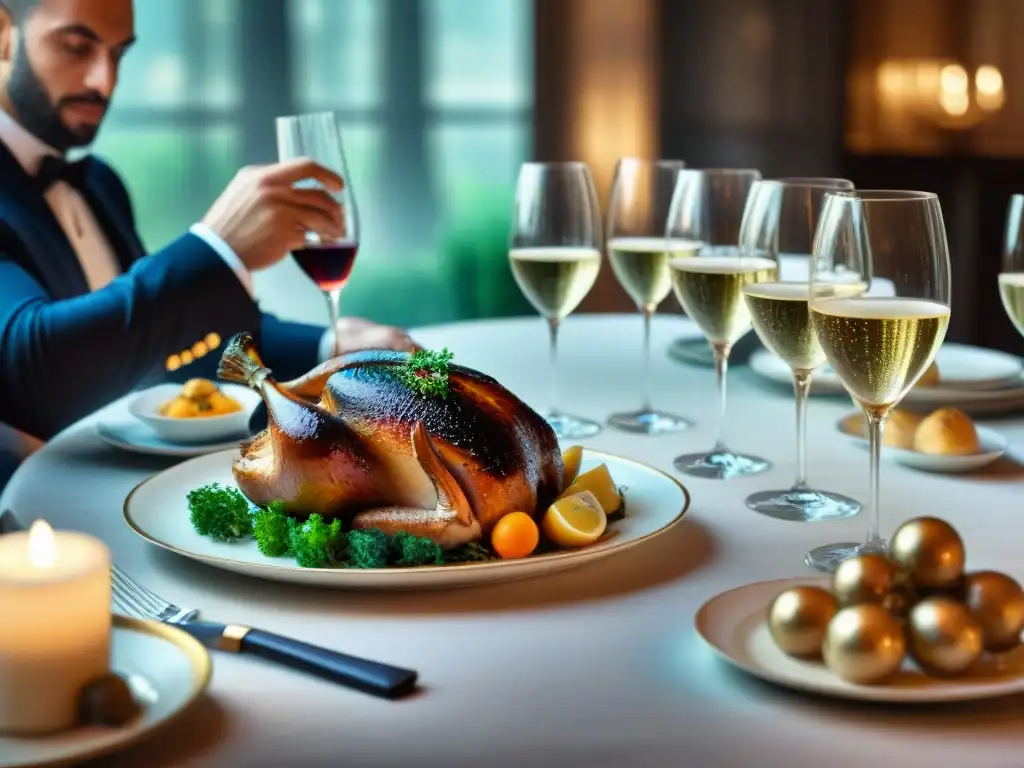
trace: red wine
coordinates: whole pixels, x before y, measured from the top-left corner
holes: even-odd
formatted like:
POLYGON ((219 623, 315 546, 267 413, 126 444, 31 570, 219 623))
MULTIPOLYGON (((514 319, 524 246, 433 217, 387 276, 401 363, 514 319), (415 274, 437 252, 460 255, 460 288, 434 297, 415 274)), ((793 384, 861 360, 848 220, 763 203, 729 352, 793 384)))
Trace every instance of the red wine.
POLYGON ((324 291, 340 290, 345 286, 352 270, 358 249, 358 243, 345 242, 327 245, 304 248, 293 251, 292 255, 302 270, 324 291))

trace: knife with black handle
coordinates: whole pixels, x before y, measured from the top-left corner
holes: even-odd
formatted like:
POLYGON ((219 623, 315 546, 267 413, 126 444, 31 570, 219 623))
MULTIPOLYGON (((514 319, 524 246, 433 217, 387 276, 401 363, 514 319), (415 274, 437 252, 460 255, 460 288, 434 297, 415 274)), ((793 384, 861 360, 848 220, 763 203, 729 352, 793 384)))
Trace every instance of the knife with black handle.
POLYGON ((235 653, 246 653, 350 687, 387 698, 398 698, 411 693, 415 688, 418 676, 416 671, 351 656, 264 631, 244 626, 201 621, 170 621, 169 624, 187 632, 209 648, 235 653))

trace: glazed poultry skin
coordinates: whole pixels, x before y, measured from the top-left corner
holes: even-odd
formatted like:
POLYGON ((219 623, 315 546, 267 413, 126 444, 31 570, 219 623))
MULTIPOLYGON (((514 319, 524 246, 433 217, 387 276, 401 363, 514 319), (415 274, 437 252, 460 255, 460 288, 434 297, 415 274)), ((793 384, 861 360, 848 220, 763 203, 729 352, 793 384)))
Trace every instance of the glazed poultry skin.
POLYGON ((279 499, 290 516, 314 514, 347 519, 353 528, 379 528, 392 535, 400 530, 432 539, 446 549, 482 538, 507 512, 522 511, 535 516, 547 508, 562 490, 563 464, 556 436, 545 420, 490 376, 453 363, 448 368, 447 395, 421 394, 401 376, 411 353, 370 349, 326 362, 298 379, 280 384, 263 364, 250 336, 241 333, 226 345, 218 374, 224 380, 246 384, 261 393, 267 409, 268 428, 241 444, 241 454, 232 467, 237 486, 253 502, 262 506, 279 499))

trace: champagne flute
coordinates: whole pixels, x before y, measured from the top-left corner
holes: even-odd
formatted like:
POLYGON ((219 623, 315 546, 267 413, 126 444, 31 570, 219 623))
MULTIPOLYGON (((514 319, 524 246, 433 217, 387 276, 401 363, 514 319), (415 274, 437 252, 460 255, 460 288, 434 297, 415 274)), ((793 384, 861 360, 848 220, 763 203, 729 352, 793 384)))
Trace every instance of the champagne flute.
POLYGON ((517 181, 509 255, 512 274, 522 293, 547 322, 550 338, 550 406, 546 417, 559 439, 580 439, 592 436, 601 431, 601 425, 596 422, 559 411, 557 384, 557 343, 560 324, 580 303, 594 285, 600 270, 603 242, 600 211, 595 187, 588 167, 582 162, 554 163, 531 163, 522 164, 517 181))
POLYGON ((950 262, 940 202, 934 193, 907 191, 861 191, 827 193, 814 239, 811 281, 810 314, 816 336, 836 376, 865 413, 869 431, 871 493, 865 542, 826 545, 810 551, 804 561, 817 571, 832 572, 841 561, 861 553, 884 553, 887 545, 880 532, 879 457, 886 417, 929 367, 945 337, 950 315, 950 262), (896 287, 893 296, 849 295, 845 288, 855 282, 866 283, 885 277, 896 287))
POLYGON ((719 403, 718 435, 712 451, 676 457, 673 465, 682 473, 704 478, 721 479, 759 474, 772 466, 763 458, 731 452, 723 441, 728 358, 733 345, 752 328, 751 319, 742 295, 744 284, 775 279, 778 263, 771 258, 742 252, 738 246, 740 226, 751 185, 761 177, 757 170, 679 170, 669 212, 666 233, 668 239, 694 242, 700 245, 691 255, 673 257, 670 262, 673 290, 689 317, 703 333, 714 353, 719 403))
POLYGON ((1016 194, 1011 197, 1008 208, 1002 265, 998 279, 999 291, 1003 307, 1014 326, 1020 334, 1024 335, 1024 195, 1016 194))
POLYGON ((609 210, 607 250, 612 269, 620 285, 635 303, 643 319, 643 400, 640 410, 612 414, 609 418, 609 425, 628 432, 652 435, 683 431, 692 425, 686 418, 653 409, 650 378, 650 329, 652 317, 672 289, 668 262, 673 255, 688 255, 695 249, 693 242, 665 239, 665 223, 678 171, 685 167, 681 161, 622 158, 616 166, 609 210))
MULTIPOLYGON (((827 491, 813 490, 806 481, 806 422, 807 402, 813 371, 825 364, 825 354, 818 342, 810 321, 808 303, 810 293, 808 280, 782 281, 776 279, 748 284, 742 289, 755 331, 765 346, 790 367, 793 373, 796 413, 797 475, 792 487, 786 490, 761 491, 748 496, 745 503, 753 510, 774 518, 799 522, 814 522, 840 519, 855 515, 860 509, 860 504, 851 498, 827 491)), ((743 252, 780 260, 784 256, 810 257, 815 230, 826 192, 830 190, 852 190, 854 185, 846 179, 819 179, 756 181, 752 187, 740 231, 740 247, 743 252)), ((867 290, 867 284, 855 282, 842 287, 851 297, 867 290)))
MULTIPOLYGON (((283 161, 305 156, 338 174, 344 181, 343 189, 331 194, 342 207, 346 230, 344 238, 324 242, 315 232, 307 232, 305 247, 292 252, 292 256, 300 267, 322 290, 327 300, 333 336, 333 356, 339 353, 338 325, 341 294, 351 274, 359 247, 359 219, 353 190, 347 167, 338 120, 332 112, 277 117, 276 124, 279 159, 283 161)), ((322 188, 318 182, 309 180, 300 182, 295 186, 306 188, 322 188)))

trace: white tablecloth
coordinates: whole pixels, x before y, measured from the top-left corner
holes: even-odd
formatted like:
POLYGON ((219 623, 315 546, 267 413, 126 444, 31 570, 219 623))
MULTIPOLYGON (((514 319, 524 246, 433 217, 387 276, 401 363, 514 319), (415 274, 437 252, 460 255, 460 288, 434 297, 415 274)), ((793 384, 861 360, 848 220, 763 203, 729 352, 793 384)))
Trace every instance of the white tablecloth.
MULTIPOLYGON (((733 672, 712 657, 693 631, 692 618, 700 603, 726 589, 752 581, 803 575, 802 556, 813 545, 863 537, 862 518, 827 524, 796 524, 767 519, 747 510, 742 501, 752 490, 788 486, 794 471, 792 396, 785 390, 761 383, 740 366, 730 373, 728 441, 734 448, 770 457, 776 468, 763 476, 728 482, 686 479, 694 500, 687 518, 670 534, 609 560, 542 579, 446 593, 352 594, 271 584, 223 573, 156 550, 131 534, 121 519, 122 500, 135 484, 168 463, 104 447, 88 420, 61 435, 26 461, 1 500, 25 518, 44 516, 57 526, 83 529, 106 539, 120 565, 152 589, 181 604, 201 607, 208 618, 248 624, 420 670, 423 692, 403 702, 383 701, 248 658, 217 654, 212 688, 204 702, 168 731, 103 763, 115 766, 389 766, 848 766, 1019 766, 1024 764, 1024 701, 1017 699, 974 705, 908 708, 848 704, 808 697, 762 684, 733 672)), ((884 533, 906 517, 929 513, 949 519, 966 537, 970 567, 997 567, 1024 579, 1021 551, 1024 504, 1024 469, 1008 460, 970 477, 934 476, 883 464, 884 533)), ((613 410, 636 407, 639 399, 640 319, 632 316, 570 317, 560 344, 563 406, 600 420, 613 410)), ((664 353, 669 341, 693 329, 685 319, 674 317, 655 321, 653 374, 658 405, 697 419, 699 426, 681 435, 652 438, 605 431, 586 444, 642 460, 669 472, 674 455, 710 447, 714 436, 714 385, 712 372, 671 363, 664 353)), ((424 345, 450 347, 458 361, 489 372, 540 409, 546 405, 546 332, 539 318, 440 326, 415 333, 424 345)), ((816 400, 810 404, 810 476, 813 483, 863 499, 867 496, 867 454, 835 433, 835 421, 851 407, 848 399, 816 400)), ((991 424, 1024 449, 1024 418, 991 424)))

